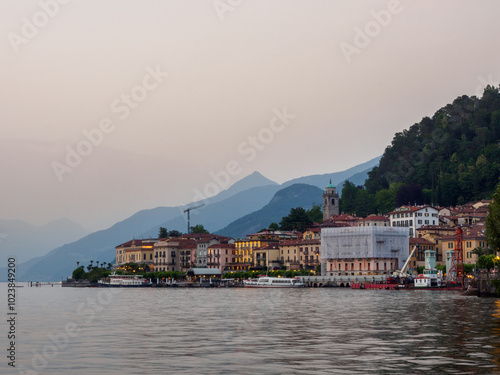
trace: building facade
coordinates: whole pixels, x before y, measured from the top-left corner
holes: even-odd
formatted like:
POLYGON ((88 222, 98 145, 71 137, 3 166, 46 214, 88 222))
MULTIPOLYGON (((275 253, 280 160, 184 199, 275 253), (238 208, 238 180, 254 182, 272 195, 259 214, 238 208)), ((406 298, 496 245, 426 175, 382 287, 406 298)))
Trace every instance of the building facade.
POLYGON ((218 268, 222 272, 226 271, 227 265, 235 262, 235 244, 226 244, 213 244, 208 247, 208 258, 207 264, 208 268, 218 268))
POLYGON ((404 227, 409 228, 409 233, 410 237, 416 237, 417 229, 425 225, 439 225, 439 211, 434 207, 425 205, 427 206, 402 206, 389 213, 390 217, 390 222, 392 227, 404 227))
POLYGON ((191 240, 176 238, 171 238, 169 239, 159 241, 154 244, 154 267, 155 271, 182 271, 190 268, 190 264, 186 263, 193 258, 192 254, 197 250, 197 245, 195 241, 191 240), (183 260, 181 262, 181 251, 183 260))
POLYGON ((134 239, 116 247, 116 259, 115 268, 119 268, 124 264, 131 262, 139 264, 145 263, 149 266, 153 265, 153 248, 154 244, 159 241, 156 239, 146 239, 138 240, 134 239))
POLYGON ((322 275, 331 276, 338 275, 389 274, 403 266, 409 255, 409 232, 408 228, 369 226, 371 227, 352 227, 322 228, 321 237, 321 253, 322 275))

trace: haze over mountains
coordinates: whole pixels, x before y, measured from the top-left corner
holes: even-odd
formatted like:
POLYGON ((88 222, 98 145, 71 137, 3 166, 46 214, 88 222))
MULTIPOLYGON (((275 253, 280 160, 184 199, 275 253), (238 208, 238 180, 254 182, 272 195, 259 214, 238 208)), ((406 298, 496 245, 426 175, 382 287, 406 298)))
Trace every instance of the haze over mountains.
MULTIPOLYGON (((301 206, 305 208, 311 208, 313 203, 321 204, 323 188, 331 181, 340 188, 346 178, 357 184, 362 184, 367 177, 367 172, 379 163, 379 157, 362 164, 341 172, 301 177, 280 185, 255 172, 239 181, 221 193, 204 201, 205 206, 191 212, 191 226, 201 224, 211 232, 232 234, 232 237, 243 237, 254 230, 259 230, 273 222, 279 222, 282 216, 288 214, 290 208, 301 206)), ((107 229, 92 233, 74 242, 65 244, 54 249, 47 254, 24 263, 18 262, 18 281, 58 281, 70 275, 78 262, 83 265, 89 264, 90 260, 113 263, 116 246, 133 238, 142 238, 157 237, 160 226, 185 232, 187 229, 186 216, 183 212, 186 206, 160 207, 141 211, 107 229)), ((21 254, 24 249, 18 249, 14 254, 21 254)), ((188 206, 198 204, 194 202, 188 206)))
POLYGON ((75 241, 90 233, 80 225, 67 218, 61 218, 61 219, 50 222, 42 226, 35 226, 19 220, 0 220, 0 257, 3 259, 12 255, 16 255, 18 264, 33 258, 44 255, 56 247, 75 241))

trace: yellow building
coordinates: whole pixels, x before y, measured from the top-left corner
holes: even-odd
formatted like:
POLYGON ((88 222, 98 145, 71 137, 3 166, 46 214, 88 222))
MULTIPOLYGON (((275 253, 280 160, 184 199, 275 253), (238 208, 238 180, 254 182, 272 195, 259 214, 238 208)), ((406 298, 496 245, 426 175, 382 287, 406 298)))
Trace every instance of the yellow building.
POLYGON ((296 270, 300 269, 300 248, 302 245, 302 240, 291 240, 289 241, 283 241, 279 243, 281 261, 283 266, 290 270, 296 270))
POLYGON ((153 245, 159 240, 155 239, 137 240, 133 239, 116 247, 116 262, 115 266, 118 267, 130 262, 140 264, 144 263, 153 268, 153 245))
POLYGON ((254 265, 254 250, 261 247, 272 244, 276 244, 279 242, 276 240, 262 239, 247 239, 243 240, 239 240, 235 241, 235 261, 232 265, 231 269, 238 270, 247 270, 254 265))
POLYGON ((280 251, 278 243, 273 243, 275 244, 270 244, 254 249, 254 267, 264 268, 268 270, 276 268, 279 268, 280 264, 280 251))
MULTIPOLYGON (((472 252, 475 248, 480 247, 484 248, 488 247, 486 237, 483 233, 477 233, 464 234, 462 240, 463 260, 464 264, 473 264, 477 262, 478 256, 472 252)), ((441 237, 440 244, 442 254, 446 255, 446 251, 454 250, 456 246, 456 236, 447 236, 445 237, 441 237)))

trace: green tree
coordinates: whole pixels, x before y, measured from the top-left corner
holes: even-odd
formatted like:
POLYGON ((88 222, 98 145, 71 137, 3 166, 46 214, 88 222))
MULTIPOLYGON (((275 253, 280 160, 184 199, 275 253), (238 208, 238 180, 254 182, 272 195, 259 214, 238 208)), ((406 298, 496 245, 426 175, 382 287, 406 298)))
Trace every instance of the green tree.
POLYGON ((268 226, 268 229, 274 231, 279 230, 279 225, 277 223, 273 222, 268 226))
POLYGON ((355 212, 356 204, 356 198, 358 191, 357 187, 353 183, 349 181, 345 181, 342 190, 340 202, 340 213, 352 214, 355 212))
POLYGON ((308 215, 306 210, 303 207, 291 208, 289 215, 283 217, 280 223, 280 230, 292 231, 290 230, 304 231, 313 224, 313 222, 308 215))
POLYGON ((81 267, 77 267, 73 272, 72 274, 72 278, 75 280, 80 280, 85 278, 85 274, 86 274, 85 270, 81 267))
POLYGON ((316 222, 320 222, 323 220, 323 216, 322 207, 319 205, 313 204, 313 207, 310 209, 306 211, 306 213, 308 217, 313 223, 316 222))
POLYGON ((356 196, 355 203, 355 208, 354 212, 357 216, 361 217, 365 217, 375 212, 375 206, 374 197, 367 190, 363 188, 359 188, 356 196))
POLYGON ((481 255, 478 259, 477 264, 478 268, 485 269, 489 270, 488 271, 494 267, 495 261, 495 255, 481 255))
POLYGON ((170 232, 169 230, 168 237, 178 237, 182 235, 182 233, 180 231, 176 230, 171 230, 170 232))
POLYGON ((161 227, 160 226, 159 231, 158 238, 167 238, 168 236, 168 232, 167 228, 161 227))
POLYGON ((486 220, 486 235, 488 244, 493 251, 496 252, 500 251, 500 184, 499 184, 493 197, 493 201, 489 204, 488 209, 488 214, 486 220))
POLYGON ((209 233, 204 227, 203 225, 199 224, 191 228, 191 233, 201 234, 205 233, 209 233))

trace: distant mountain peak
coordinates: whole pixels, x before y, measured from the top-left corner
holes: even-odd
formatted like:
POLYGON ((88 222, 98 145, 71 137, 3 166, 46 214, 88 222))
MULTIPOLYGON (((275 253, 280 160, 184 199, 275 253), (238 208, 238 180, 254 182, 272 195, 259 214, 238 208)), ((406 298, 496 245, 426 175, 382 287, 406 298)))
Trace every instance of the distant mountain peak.
POLYGON ((275 185, 279 185, 279 184, 267 178, 257 171, 256 171, 236 182, 227 189, 221 192, 217 195, 210 198, 210 203, 219 202, 241 192, 252 188, 264 186, 275 185))

